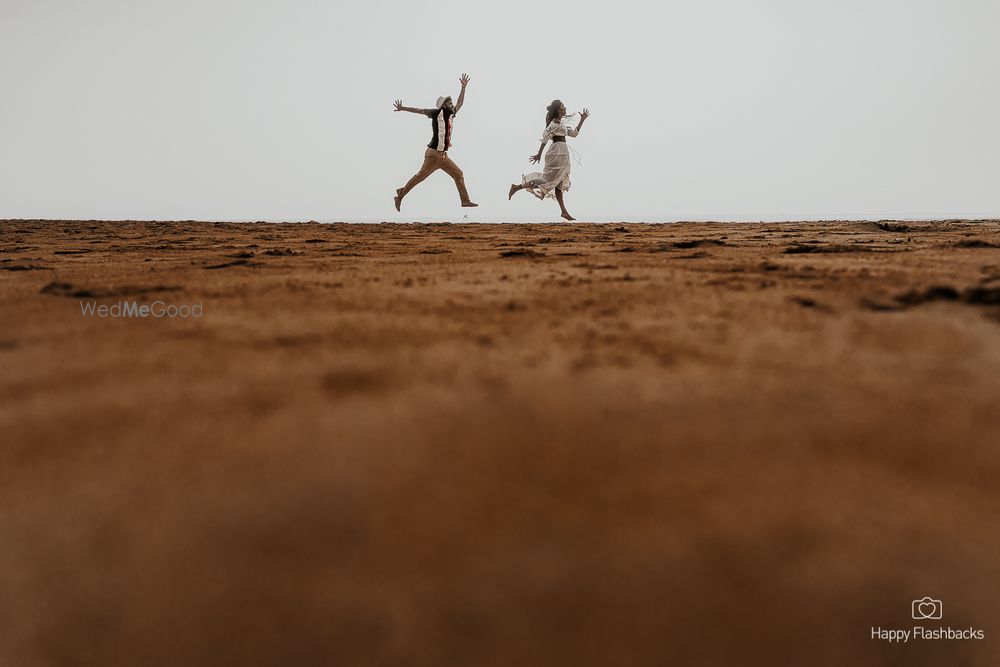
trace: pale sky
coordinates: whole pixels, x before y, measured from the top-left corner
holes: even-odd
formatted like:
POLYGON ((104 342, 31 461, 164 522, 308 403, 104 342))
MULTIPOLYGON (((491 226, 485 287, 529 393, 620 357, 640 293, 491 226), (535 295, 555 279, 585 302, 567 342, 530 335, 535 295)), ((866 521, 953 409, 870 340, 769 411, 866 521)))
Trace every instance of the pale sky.
POLYGON ((526 158, 537 149, 547 104, 558 96, 572 112, 588 106, 592 115, 572 145, 580 154, 566 204, 579 220, 774 219, 1000 217, 1000 38, 1000 3, 995 0, 679 0, 552 3, 364 0, 0 0, 0 217, 254 220, 462 220, 452 180, 439 171, 406 197, 402 216, 392 208, 392 193, 418 169, 432 128, 426 118, 391 111, 396 97, 410 106, 431 107, 438 95, 458 95, 460 73, 472 75, 465 106, 455 121, 453 159, 464 169, 471 196, 482 205, 469 218, 557 220, 557 204, 521 193, 508 203, 507 188, 532 168, 526 158))

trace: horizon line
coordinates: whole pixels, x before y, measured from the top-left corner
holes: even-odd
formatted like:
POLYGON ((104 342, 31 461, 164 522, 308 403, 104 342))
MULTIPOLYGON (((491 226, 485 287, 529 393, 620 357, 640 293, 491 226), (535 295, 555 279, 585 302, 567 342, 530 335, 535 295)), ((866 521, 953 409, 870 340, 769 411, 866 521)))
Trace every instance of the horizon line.
MULTIPOLYGON (((494 217, 475 219, 449 219, 444 216, 426 216, 405 220, 389 220, 377 218, 313 219, 296 218, 284 219, 254 219, 246 218, 212 219, 178 218, 171 219, 147 218, 0 218, 0 223, 23 222, 51 222, 56 223, 89 222, 197 223, 210 224, 462 224, 568 224, 566 220, 556 219, 548 220, 536 218, 494 217)), ((572 222, 583 224, 667 224, 690 223, 747 224, 819 223, 874 222, 1000 222, 1000 216, 922 217, 833 217, 829 218, 763 217, 740 217, 730 218, 693 216, 684 218, 666 219, 650 216, 646 219, 637 216, 619 217, 602 216, 589 219, 578 219, 572 222)))

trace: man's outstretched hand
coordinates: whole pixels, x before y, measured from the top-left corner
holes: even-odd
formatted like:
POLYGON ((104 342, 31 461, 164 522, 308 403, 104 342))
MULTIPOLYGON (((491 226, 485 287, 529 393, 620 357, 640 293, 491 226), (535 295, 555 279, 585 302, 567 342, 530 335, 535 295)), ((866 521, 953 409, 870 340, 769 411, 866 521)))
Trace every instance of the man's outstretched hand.
POLYGON ((401 100, 396 100, 394 103, 394 107, 395 107, 394 111, 402 111, 403 109, 403 104, 401 100))
POLYGON ((460 78, 460 82, 463 89, 467 86, 470 80, 470 77, 465 73, 463 73, 460 78))

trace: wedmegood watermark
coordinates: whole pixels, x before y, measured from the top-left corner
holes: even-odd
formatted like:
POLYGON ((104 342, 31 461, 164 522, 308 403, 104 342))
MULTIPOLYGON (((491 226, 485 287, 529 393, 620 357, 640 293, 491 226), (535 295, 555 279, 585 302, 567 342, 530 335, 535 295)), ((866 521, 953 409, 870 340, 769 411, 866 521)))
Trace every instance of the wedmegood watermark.
POLYGON ((200 318, 204 316, 204 306, 202 301, 196 304, 173 304, 158 300, 147 304, 136 301, 120 301, 114 304, 99 304, 95 301, 84 301, 80 300, 81 313, 85 317, 112 318, 116 319, 133 318, 139 319, 148 318, 178 318, 183 319, 200 318))
MULTIPOLYGON (((900 628, 893 628, 871 627, 871 639, 877 639, 887 641, 891 643, 907 643, 912 640, 981 640, 985 638, 984 629, 971 627, 963 628, 953 628, 949 626, 928 627, 921 625, 915 625, 910 627, 900 628)), ((943 619, 943 604, 941 600, 926 596, 919 599, 913 600, 911 604, 911 618, 918 621, 943 619)))

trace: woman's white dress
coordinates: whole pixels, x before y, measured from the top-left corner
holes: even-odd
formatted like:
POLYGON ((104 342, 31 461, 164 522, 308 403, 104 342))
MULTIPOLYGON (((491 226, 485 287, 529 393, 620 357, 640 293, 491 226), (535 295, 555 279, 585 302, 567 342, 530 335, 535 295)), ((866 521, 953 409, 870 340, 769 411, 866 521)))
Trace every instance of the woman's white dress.
MULTIPOLYGON (((543 171, 530 173, 522 176, 523 187, 542 200, 547 197, 554 198, 556 189, 566 191, 570 189, 570 177, 571 165, 570 152, 566 141, 552 143, 545 154, 543 171)), ((547 142, 556 136, 569 137, 574 137, 578 136, 578 130, 561 123, 558 119, 552 121, 546 129, 541 138, 541 142, 547 142)))

